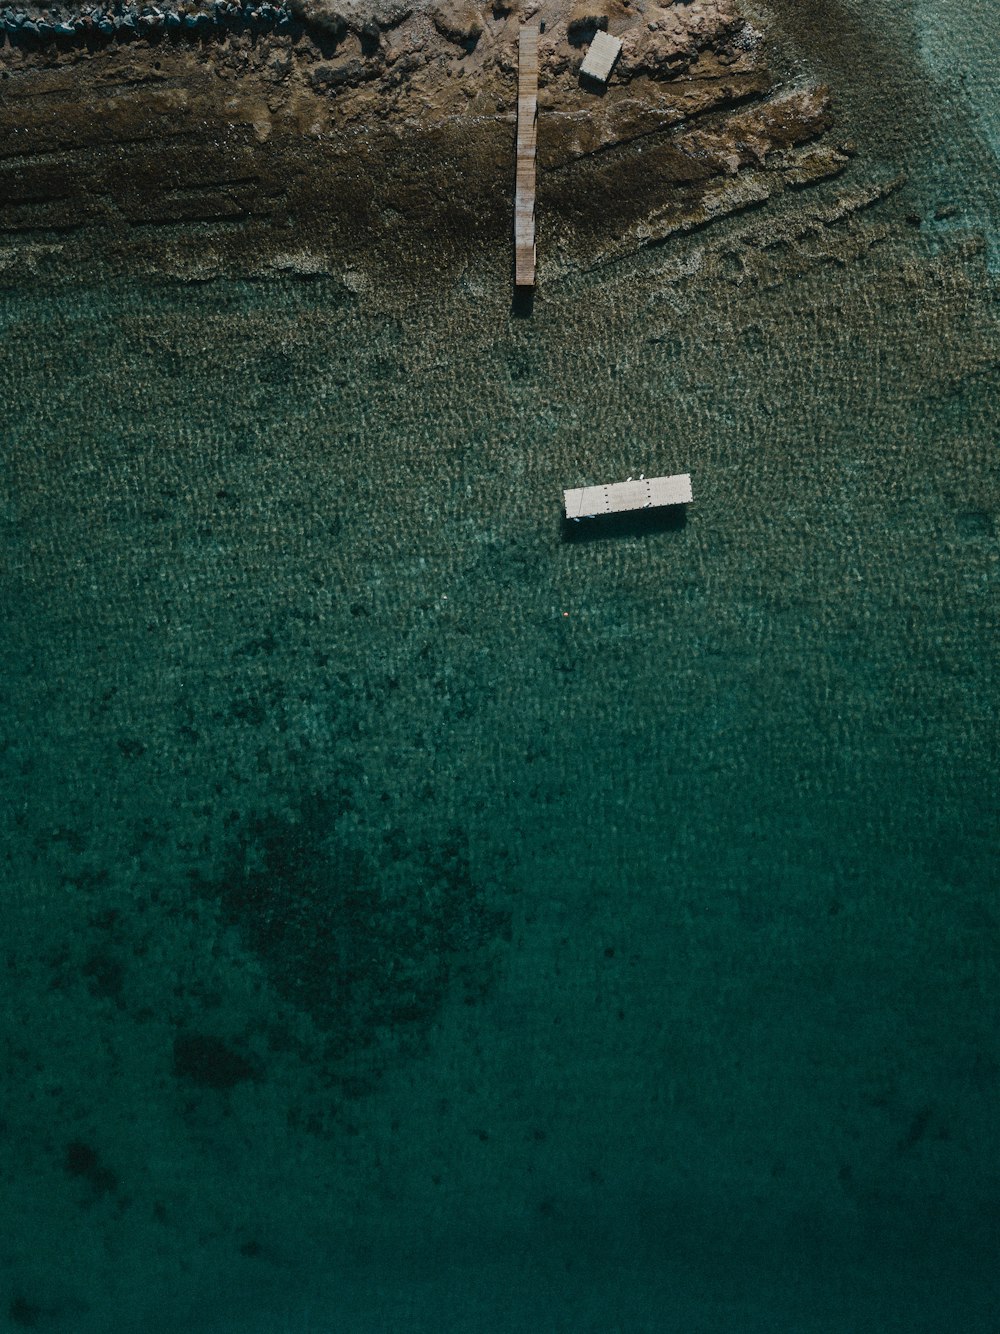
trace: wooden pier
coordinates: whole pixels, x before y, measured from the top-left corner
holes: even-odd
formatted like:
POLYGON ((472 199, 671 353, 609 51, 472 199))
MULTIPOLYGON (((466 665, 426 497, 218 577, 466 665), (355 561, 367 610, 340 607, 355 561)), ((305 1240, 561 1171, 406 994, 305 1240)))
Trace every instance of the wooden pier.
POLYGON ((538 65, 538 26, 521 26, 519 35, 518 86, 515 211, 515 284, 519 287, 533 287, 535 282, 536 249, 535 244, 535 209, 538 65))
POLYGON ((565 513, 568 519, 580 519, 638 510, 667 507, 690 503, 692 498, 690 473, 663 477, 630 479, 624 482, 564 490, 565 513))

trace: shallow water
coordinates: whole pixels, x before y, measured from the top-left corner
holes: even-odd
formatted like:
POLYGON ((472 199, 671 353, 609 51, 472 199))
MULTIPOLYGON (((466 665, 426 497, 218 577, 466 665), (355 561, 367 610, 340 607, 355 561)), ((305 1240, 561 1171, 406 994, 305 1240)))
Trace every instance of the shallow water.
POLYGON ((903 199, 845 224, 833 247, 808 236, 763 249, 745 219, 542 289, 530 320, 511 317, 504 254, 425 301, 351 281, 172 287, 132 283, 2 295, 5 578, 3 787, 6 830, 3 1313, 12 1329, 112 1330, 988 1330, 997 1327, 997 922, 994 871, 997 301, 988 266, 989 149, 976 114, 955 101, 953 178, 922 144, 900 162, 889 134, 855 179, 911 171, 903 199), (682 469, 695 479, 689 518, 594 538, 559 525, 561 486, 682 469), (960 213, 932 217, 945 185, 962 192, 960 213))

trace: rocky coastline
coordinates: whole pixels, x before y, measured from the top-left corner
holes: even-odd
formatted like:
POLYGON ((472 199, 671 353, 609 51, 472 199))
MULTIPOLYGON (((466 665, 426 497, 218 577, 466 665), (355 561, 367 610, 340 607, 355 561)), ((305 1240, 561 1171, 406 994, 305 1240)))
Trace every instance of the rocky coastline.
POLYGON ((37 48, 50 41, 63 44, 111 41, 116 38, 149 37, 166 32, 204 33, 211 28, 220 32, 248 30, 290 32, 297 23, 292 12, 286 5, 237 3, 232 0, 216 0, 210 9, 180 9, 145 6, 141 8, 120 3, 110 7, 89 7, 73 13, 56 6, 44 9, 8 7, 0 9, 0 32, 12 42, 37 48))
POLYGON ((503 243, 509 230, 518 28, 527 19, 540 24, 539 273, 589 265, 835 175, 848 163, 851 147, 837 141, 828 89, 803 82, 783 88, 769 67, 766 37, 728 0, 657 4, 639 0, 542 0, 413 4, 405 0, 293 0, 283 4, 215 0, 176 7, 32 5, 0 8, 0 282, 106 267, 198 279, 224 274, 442 272, 503 243), (598 28, 622 38, 622 55, 608 89, 599 96, 578 78, 583 55, 598 28))

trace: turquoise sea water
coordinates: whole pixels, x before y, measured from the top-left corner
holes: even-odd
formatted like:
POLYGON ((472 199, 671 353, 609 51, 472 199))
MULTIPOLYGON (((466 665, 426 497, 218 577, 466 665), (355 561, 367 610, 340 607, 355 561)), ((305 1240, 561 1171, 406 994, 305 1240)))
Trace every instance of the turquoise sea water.
MULTIPOLYGON (((530 320, 510 316, 506 253, 426 297, 335 281, 177 286, 133 282, 5 292, 0 300, 4 459, 3 814, 5 831, 1 1278, 5 1327, 79 1331, 989 1331, 1000 1325, 997 988, 1000 935, 995 876, 998 313, 988 237, 995 179, 980 61, 941 3, 920 30, 887 35, 948 84, 947 41, 972 72, 927 143, 876 117, 855 181, 910 171, 902 200, 821 236, 768 247, 746 219, 542 289, 530 320), (689 518, 590 539, 559 524, 561 486, 680 469, 694 474, 689 518)), ((842 115, 864 130, 845 70, 842 115)))

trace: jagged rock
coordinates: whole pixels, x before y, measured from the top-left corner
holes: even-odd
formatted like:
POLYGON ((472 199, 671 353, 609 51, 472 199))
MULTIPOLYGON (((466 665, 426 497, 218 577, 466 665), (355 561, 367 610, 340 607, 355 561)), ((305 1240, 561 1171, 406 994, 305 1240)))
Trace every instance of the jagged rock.
POLYGON ((611 0, 575 0, 569 16, 567 31, 571 42, 587 40, 598 30, 607 30, 612 8, 611 0))
POLYGON ((378 30, 387 30, 397 26, 410 16, 413 6, 405 0, 289 0, 292 13, 308 25, 337 37, 349 30, 359 34, 370 34, 378 30))
POLYGON ((347 22, 343 12, 346 6, 338 0, 289 0, 291 10, 295 17, 318 31, 339 39, 347 31, 347 22))
POLYGON ((340 63, 317 65, 310 75, 310 83, 317 89, 335 88, 360 82, 364 78, 365 68, 361 59, 353 58, 340 63))
POLYGON ((484 30, 483 17, 471 0, 452 0, 452 3, 439 4, 432 10, 432 17, 435 28, 447 41, 460 45, 468 45, 476 42, 484 30))

